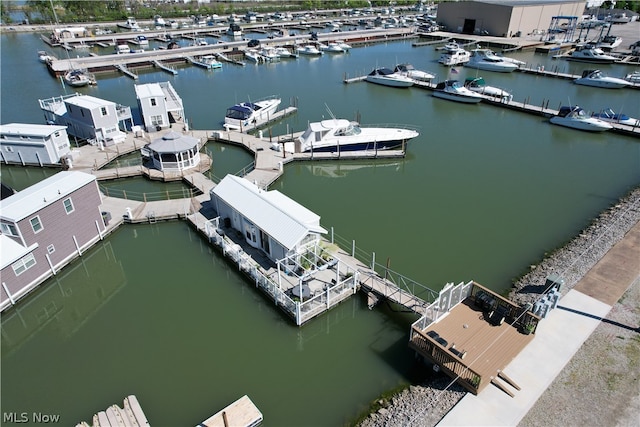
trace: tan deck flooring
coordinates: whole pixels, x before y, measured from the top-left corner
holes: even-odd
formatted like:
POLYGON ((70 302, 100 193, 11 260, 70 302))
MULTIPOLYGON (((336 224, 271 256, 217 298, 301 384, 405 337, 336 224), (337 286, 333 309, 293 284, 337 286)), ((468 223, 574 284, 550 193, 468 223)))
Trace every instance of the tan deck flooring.
POLYGON ((488 384, 491 376, 497 376, 498 370, 503 370, 524 347, 534 338, 535 334, 527 335, 520 333, 517 329, 506 322, 499 326, 494 326, 484 319, 483 312, 467 299, 453 308, 449 314, 438 322, 429 326, 424 332, 433 330, 448 342, 447 350, 454 344, 456 350, 467 353, 463 360, 468 367, 480 374, 483 379, 483 386, 488 384))

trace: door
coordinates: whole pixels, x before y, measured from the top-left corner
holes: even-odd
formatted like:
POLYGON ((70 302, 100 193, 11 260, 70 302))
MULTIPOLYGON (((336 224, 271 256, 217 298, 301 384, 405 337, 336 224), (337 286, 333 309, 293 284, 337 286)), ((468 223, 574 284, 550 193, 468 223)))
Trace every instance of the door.
POLYGON ((464 22, 462 33, 467 34, 473 34, 475 30, 476 23, 476 19, 465 19, 464 22))

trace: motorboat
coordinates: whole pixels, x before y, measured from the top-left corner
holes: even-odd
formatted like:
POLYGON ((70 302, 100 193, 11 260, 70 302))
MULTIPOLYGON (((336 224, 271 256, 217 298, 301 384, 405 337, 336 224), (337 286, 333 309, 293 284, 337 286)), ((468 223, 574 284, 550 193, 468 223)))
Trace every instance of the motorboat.
POLYGON ((139 31, 140 29, 139 25, 134 17, 128 17, 125 23, 121 23, 117 24, 117 26, 123 28, 134 31, 139 31))
POLYGON ((265 60, 264 59, 256 49, 248 49, 244 51, 244 57, 249 61, 255 63, 261 63, 265 60))
POLYGON ((262 47, 258 52, 262 57, 264 62, 275 62, 280 60, 280 56, 273 47, 262 47))
POLYGON ((125 42, 119 42, 115 47, 115 53, 118 54, 126 54, 131 53, 131 49, 127 43, 125 42))
POLYGON ((592 45, 589 44, 585 45, 578 45, 572 53, 566 57, 567 60, 574 61, 596 63, 602 63, 609 64, 615 62, 616 60, 615 56, 608 55, 601 49, 592 45))
POLYGON ((38 58, 38 60, 43 63, 47 63, 52 61, 56 58, 49 53, 50 52, 44 51, 39 51, 37 52, 38 58))
POLYGON ((313 45, 305 45, 297 48, 297 53, 303 55, 318 56, 323 54, 323 52, 313 45))
POLYGON ((327 152, 373 150, 385 150, 399 147, 420 134, 416 130, 391 127, 362 127, 356 122, 343 119, 332 118, 318 122, 312 122, 298 140, 301 152, 327 152))
POLYGON ((192 60, 192 63, 197 66, 208 69, 217 69, 222 68, 222 63, 213 55, 204 55, 196 57, 192 60))
POLYGON ((441 55, 438 61, 441 64, 447 66, 452 66, 459 65, 467 63, 470 59, 471 53, 462 48, 458 48, 454 50, 446 50, 441 55))
POLYGON ((447 80, 437 84, 433 92, 433 96, 436 97, 464 103, 479 103, 483 97, 482 95, 467 88, 460 84, 459 80, 447 80))
POLYGON ((388 68, 376 68, 366 76, 365 80, 369 82, 393 87, 406 88, 411 86, 415 83, 412 79, 404 75, 397 73, 392 70, 388 68))
POLYGON ((353 47, 342 40, 336 40, 335 43, 336 43, 346 52, 347 52, 353 47))
POLYGON ((500 99, 500 100, 504 101, 511 101, 513 97, 511 93, 497 87, 486 85, 485 80, 481 77, 470 77, 465 79, 464 87, 474 92, 500 99))
POLYGON ((144 45, 148 46, 149 44, 149 42, 145 35, 139 35, 134 38, 134 43, 138 44, 139 45, 144 45))
POLYGON ((628 125, 629 126, 640 126, 640 120, 636 118, 630 117, 628 115, 620 113, 615 113, 613 109, 609 108, 606 108, 601 111, 597 113, 593 112, 591 116, 606 122, 628 125))
POLYGON ((635 71, 631 73, 630 73, 625 76, 625 80, 631 83, 636 84, 640 84, 640 71, 635 71))
POLYGON ((574 83, 582 85, 604 88, 622 88, 629 85, 629 81, 623 79, 612 77, 607 76, 599 70, 584 70, 581 77, 574 80, 574 83))
POLYGON ((274 49, 275 53, 277 53, 280 58, 297 58, 298 54, 293 52, 287 48, 285 47, 279 46, 281 47, 275 47, 274 49))
POLYGON ((611 50, 621 45, 623 39, 621 37, 610 35, 608 35, 603 37, 599 40, 598 45, 601 49, 611 50))
POLYGON ((320 49, 326 52, 333 53, 345 53, 345 50, 341 47, 339 43, 333 42, 331 42, 326 45, 322 45, 320 49))
POLYGON ((437 50, 442 50, 446 52, 453 52, 461 48, 458 43, 454 40, 447 43, 442 47, 437 50))
POLYGON ((399 74, 404 75, 414 80, 421 81, 429 81, 435 78, 436 76, 428 72, 423 71, 415 69, 411 64, 407 63, 397 64, 393 71, 399 74))
POLYGON ((507 60, 503 57, 496 54, 490 49, 477 48, 472 50, 470 56, 469 61, 464 64, 466 67, 475 68, 480 70, 500 72, 512 72, 520 67, 518 66, 524 63, 518 64, 513 60, 507 60))
POLYGON ((92 74, 85 70, 79 69, 74 69, 65 73, 63 77, 65 83, 70 86, 75 87, 83 87, 89 85, 95 85, 96 83, 95 79, 92 74))
POLYGON ((269 120, 281 103, 281 98, 275 97, 269 97, 264 99, 253 102, 245 102, 239 103, 227 109, 225 116, 224 123, 224 128, 241 129, 244 127, 259 124, 269 120))
POLYGON ((596 132, 609 130, 613 128, 611 124, 595 117, 591 117, 586 114, 583 109, 576 105, 577 106, 562 106, 557 114, 549 119, 552 124, 553 124, 581 130, 596 132))
POLYGON ((235 23, 231 23, 228 29, 227 30, 227 35, 232 36, 230 37, 237 38, 242 37, 242 31, 241 26, 235 23))
POLYGON ((155 27, 164 27, 168 24, 167 23, 160 15, 155 15, 154 18, 154 23, 155 27))

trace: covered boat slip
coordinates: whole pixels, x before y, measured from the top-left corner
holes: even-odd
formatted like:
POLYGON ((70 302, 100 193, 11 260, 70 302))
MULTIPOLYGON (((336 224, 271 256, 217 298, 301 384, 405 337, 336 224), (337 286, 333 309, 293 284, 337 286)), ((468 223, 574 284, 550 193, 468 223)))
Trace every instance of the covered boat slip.
POLYGON ((491 382, 511 396, 519 388, 517 384, 512 384, 503 370, 526 346, 533 338, 535 329, 540 318, 523 307, 517 305, 474 282, 445 287, 438 298, 427 310, 427 314, 412 325, 409 346, 421 356, 438 367, 472 393, 477 394, 491 382))

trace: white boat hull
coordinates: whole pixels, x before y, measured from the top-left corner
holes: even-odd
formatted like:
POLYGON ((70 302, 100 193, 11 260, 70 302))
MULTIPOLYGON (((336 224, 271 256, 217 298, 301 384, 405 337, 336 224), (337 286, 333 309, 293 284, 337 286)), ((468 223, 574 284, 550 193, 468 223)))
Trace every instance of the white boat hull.
POLYGON ((622 88, 628 85, 629 83, 628 81, 621 79, 609 77, 599 78, 595 79, 589 78, 579 78, 573 81, 577 84, 594 87, 615 89, 616 88, 622 88))
POLYGON ((565 118, 556 116, 551 118, 550 121, 553 124, 580 130, 595 132, 599 132, 608 130, 612 129, 612 126, 604 121, 592 118, 579 119, 565 118))
POLYGON ((480 61, 478 62, 472 61, 467 62, 463 66, 467 67, 486 71, 501 72, 507 73, 515 71, 519 67, 515 64, 510 62, 504 62, 496 63, 480 61))
MULTIPOLYGON (((225 116, 224 123, 224 127, 235 129, 241 129, 245 127, 258 125, 267 122, 276 111, 281 103, 281 98, 271 98, 255 102, 252 104, 258 107, 249 115, 244 114, 242 118, 229 117, 225 116)), ((231 108, 239 106, 237 105, 231 108)))
POLYGON ((433 92, 433 96, 439 98, 464 103, 468 103, 472 104, 479 103, 482 99, 481 95, 473 93, 473 95, 467 94, 454 93, 445 91, 437 90, 433 92))
POLYGON ((393 87, 404 88, 410 87, 415 83, 411 79, 407 78, 390 77, 374 76, 367 76, 366 81, 377 84, 387 86, 393 87))

